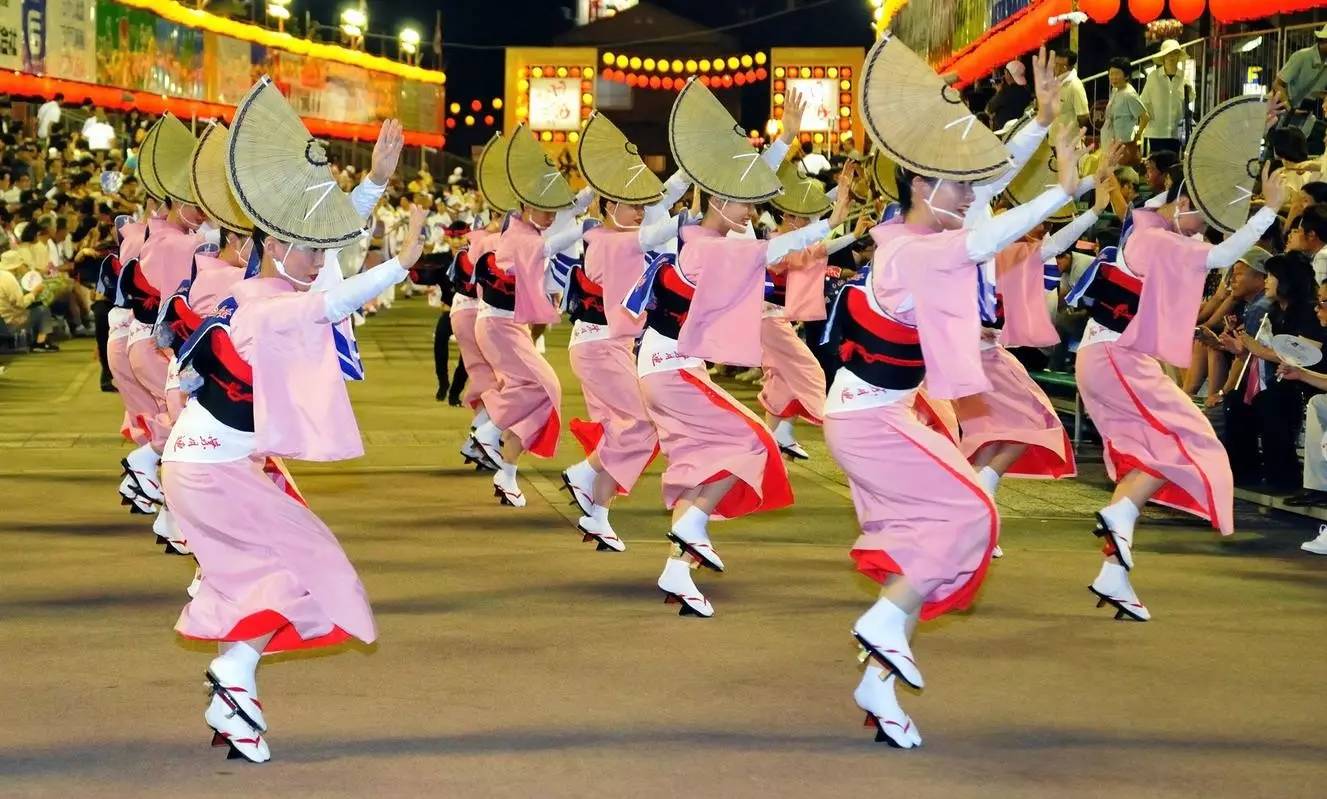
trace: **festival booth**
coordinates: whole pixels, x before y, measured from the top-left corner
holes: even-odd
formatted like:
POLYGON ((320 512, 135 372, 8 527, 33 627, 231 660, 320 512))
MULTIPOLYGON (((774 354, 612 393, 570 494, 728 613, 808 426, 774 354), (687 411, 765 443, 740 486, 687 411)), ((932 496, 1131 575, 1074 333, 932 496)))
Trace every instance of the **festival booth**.
POLYGON ((230 120, 235 106, 261 74, 270 74, 315 135, 352 140, 374 139, 381 118, 396 117, 405 125, 407 144, 442 147, 443 74, 340 46, 316 42, 207 13, 170 0, 22 0, 0 5, 0 91, 20 96, 52 97, 60 92, 69 104, 88 102, 108 110, 136 110, 157 114, 169 111, 185 121, 213 117, 230 120))

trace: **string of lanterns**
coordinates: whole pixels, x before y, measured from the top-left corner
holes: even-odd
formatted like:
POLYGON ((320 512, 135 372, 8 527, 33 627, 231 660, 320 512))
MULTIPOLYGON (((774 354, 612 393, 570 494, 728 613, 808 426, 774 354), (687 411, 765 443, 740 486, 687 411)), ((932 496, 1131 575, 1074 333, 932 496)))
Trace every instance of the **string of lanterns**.
POLYGON ((458 124, 458 120, 467 127, 471 127, 482 122, 482 126, 491 127, 498 123, 493 112, 500 111, 503 107, 503 102, 501 98, 492 98, 491 103, 491 112, 480 115, 485 109, 485 104, 479 99, 472 100, 467 104, 454 101, 449 104, 448 111, 444 124, 448 130, 454 130, 458 124), (469 112, 461 116, 463 109, 469 112))
MULTIPOLYGON (((1128 13, 1143 24, 1158 20, 1168 5, 1170 17, 1185 25, 1195 23, 1208 9, 1217 21, 1224 23, 1244 21, 1304 10, 1318 5, 1317 0, 1127 0, 1128 13)), ((1121 10, 1123 0, 1079 0, 1078 7, 1094 22, 1105 23, 1114 18, 1121 10)))
POLYGON ((603 66, 599 77, 621 83, 633 88, 676 91, 683 88, 689 78, 694 76, 709 88, 729 88, 762 82, 768 79, 767 55, 763 52, 712 58, 673 59, 635 56, 604 51, 601 58, 603 66))

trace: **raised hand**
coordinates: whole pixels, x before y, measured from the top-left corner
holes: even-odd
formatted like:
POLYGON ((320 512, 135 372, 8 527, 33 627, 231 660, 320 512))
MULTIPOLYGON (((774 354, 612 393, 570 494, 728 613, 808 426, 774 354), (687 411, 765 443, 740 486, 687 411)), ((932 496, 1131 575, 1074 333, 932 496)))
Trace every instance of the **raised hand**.
POLYGON ((1275 125, 1282 114, 1289 108, 1283 98, 1275 94, 1273 94, 1268 97, 1266 109, 1265 125, 1265 129, 1269 130, 1275 125))
POLYGON ((833 210, 829 220, 829 226, 832 230, 845 221, 852 201, 851 187, 855 176, 855 171, 857 166, 855 162, 850 161, 845 163, 838 177, 837 185, 838 189, 833 210))
POLYGON ((807 108, 808 102, 797 89, 790 89, 787 93, 785 98, 783 122, 784 130, 783 138, 785 142, 791 142, 797 139, 801 131, 802 119, 807 108))
POLYGON ((397 119, 388 119, 383 122, 372 152, 370 178, 376 185, 385 185, 395 173, 404 142, 404 134, 402 125, 397 119))
POLYGON ((424 242, 422 233, 427 213, 426 209, 411 203, 409 210, 409 221, 402 251, 398 255, 398 260, 403 268, 409 269, 421 258, 424 242))
POLYGON ((1264 207, 1278 211, 1283 207, 1289 191, 1285 178, 1284 170, 1279 169, 1272 173, 1270 169, 1270 162, 1264 164, 1262 176, 1262 192, 1264 200, 1264 207))
POLYGON ((1078 143, 1083 131, 1075 125, 1060 125, 1055 128, 1055 150, 1057 162, 1060 166, 1057 175, 1059 184, 1064 191, 1072 197, 1076 192, 1078 183, 1078 143))
POLYGON ((1043 45, 1033 60, 1034 86, 1038 105, 1037 120, 1042 126, 1049 127, 1058 116, 1060 111, 1060 98, 1062 83, 1054 74, 1053 68, 1055 55, 1054 51, 1048 51, 1043 45))

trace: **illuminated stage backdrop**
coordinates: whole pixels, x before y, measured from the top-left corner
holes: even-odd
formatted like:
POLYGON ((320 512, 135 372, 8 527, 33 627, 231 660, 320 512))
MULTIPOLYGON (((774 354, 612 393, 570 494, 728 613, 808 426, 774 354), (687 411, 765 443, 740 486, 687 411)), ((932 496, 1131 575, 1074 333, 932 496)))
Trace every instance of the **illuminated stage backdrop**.
POLYGON ((584 185, 576 167, 576 148, 580 131, 595 108, 594 81, 598 55, 595 48, 531 48, 509 47, 506 52, 505 91, 503 111, 503 133, 510 133, 520 122, 527 122, 575 186, 584 185))
POLYGON ((773 48, 771 52, 772 75, 770 119, 778 122, 781 130, 787 93, 795 88, 811 100, 802 120, 802 141, 804 149, 816 148, 823 152, 837 152, 841 149, 864 149, 862 128, 855 121, 855 94, 858 76, 864 56, 862 48, 773 48))

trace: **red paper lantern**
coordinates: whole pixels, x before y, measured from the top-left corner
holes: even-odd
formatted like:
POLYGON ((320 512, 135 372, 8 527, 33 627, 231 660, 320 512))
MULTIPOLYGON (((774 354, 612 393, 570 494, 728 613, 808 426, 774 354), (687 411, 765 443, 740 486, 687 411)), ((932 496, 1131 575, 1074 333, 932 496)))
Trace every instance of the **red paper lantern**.
POLYGON ((1205 0, 1170 0, 1169 4, 1171 16, 1183 24, 1189 24, 1200 18, 1204 11, 1206 4, 1205 0))
POLYGON ((1098 23, 1106 23, 1115 17, 1120 9, 1120 0, 1080 0, 1078 9, 1087 14, 1090 19, 1098 23))
POLYGON ((612 80, 614 77, 614 73, 612 69, 605 68, 601 73, 602 78, 606 80, 612 80))
POLYGON ((662 88, 666 90, 672 90, 674 87, 674 80, 671 76, 667 76, 662 79, 662 88))
POLYGON ((755 83, 758 79, 755 70, 748 70, 745 74, 748 83, 755 83))
POLYGON ((707 88, 711 86, 711 76, 707 75, 700 75, 699 78, 700 83, 707 88))
POLYGON ((456 126, 456 120, 452 117, 448 117, 445 122, 446 129, 454 129, 456 126))
POLYGON ((731 88, 734 83, 734 78, 730 75, 726 74, 722 76, 721 81, 723 88, 731 88))
POLYGON ((1138 22, 1146 24, 1159 18, 1164 8, 1164 0, 1128 0, 1128 7, 1131 14, 1138 22))
POLYGON ((649 82, 649 88, 653 89, 657 89, 661 88, 662 82, 660 76, 656 75, 650 77, 649 82))
MULTIPOLYGON (((1218 22, 1227 23, 1241 21, 1258 16, 1258 13, 1251 13, 1252 4, 1244 0, 1210 0, 1210 10, 1212 15, 1218 22)), ((1273 9, 1263 13, 1276 13, 1273 9)))
POLYGON ((634 73, 631 73, 626 76, 625 82, 627 86, 632 88, 636 87, 638 82, 637 77, 634 73))
POLYGON ((755 72, 757 80, 763 81, 768 78, 768 73, 765 68, 761 67, 756 69, 755 72))
POLYGON ((477 99, 471 102, 470 106, 473 111, 477 112, 482 110, 482 103, 477 99))
POLYGON ((493 115, 489 114, 484 116, 483 121, 486 126, 492 126, 494 123, 494 119, 493 115))
POLYGON ((745 85, 746 81, 745 73, 738 72, 733 78, 733 82, 738 86, 742 86, 745 85))

